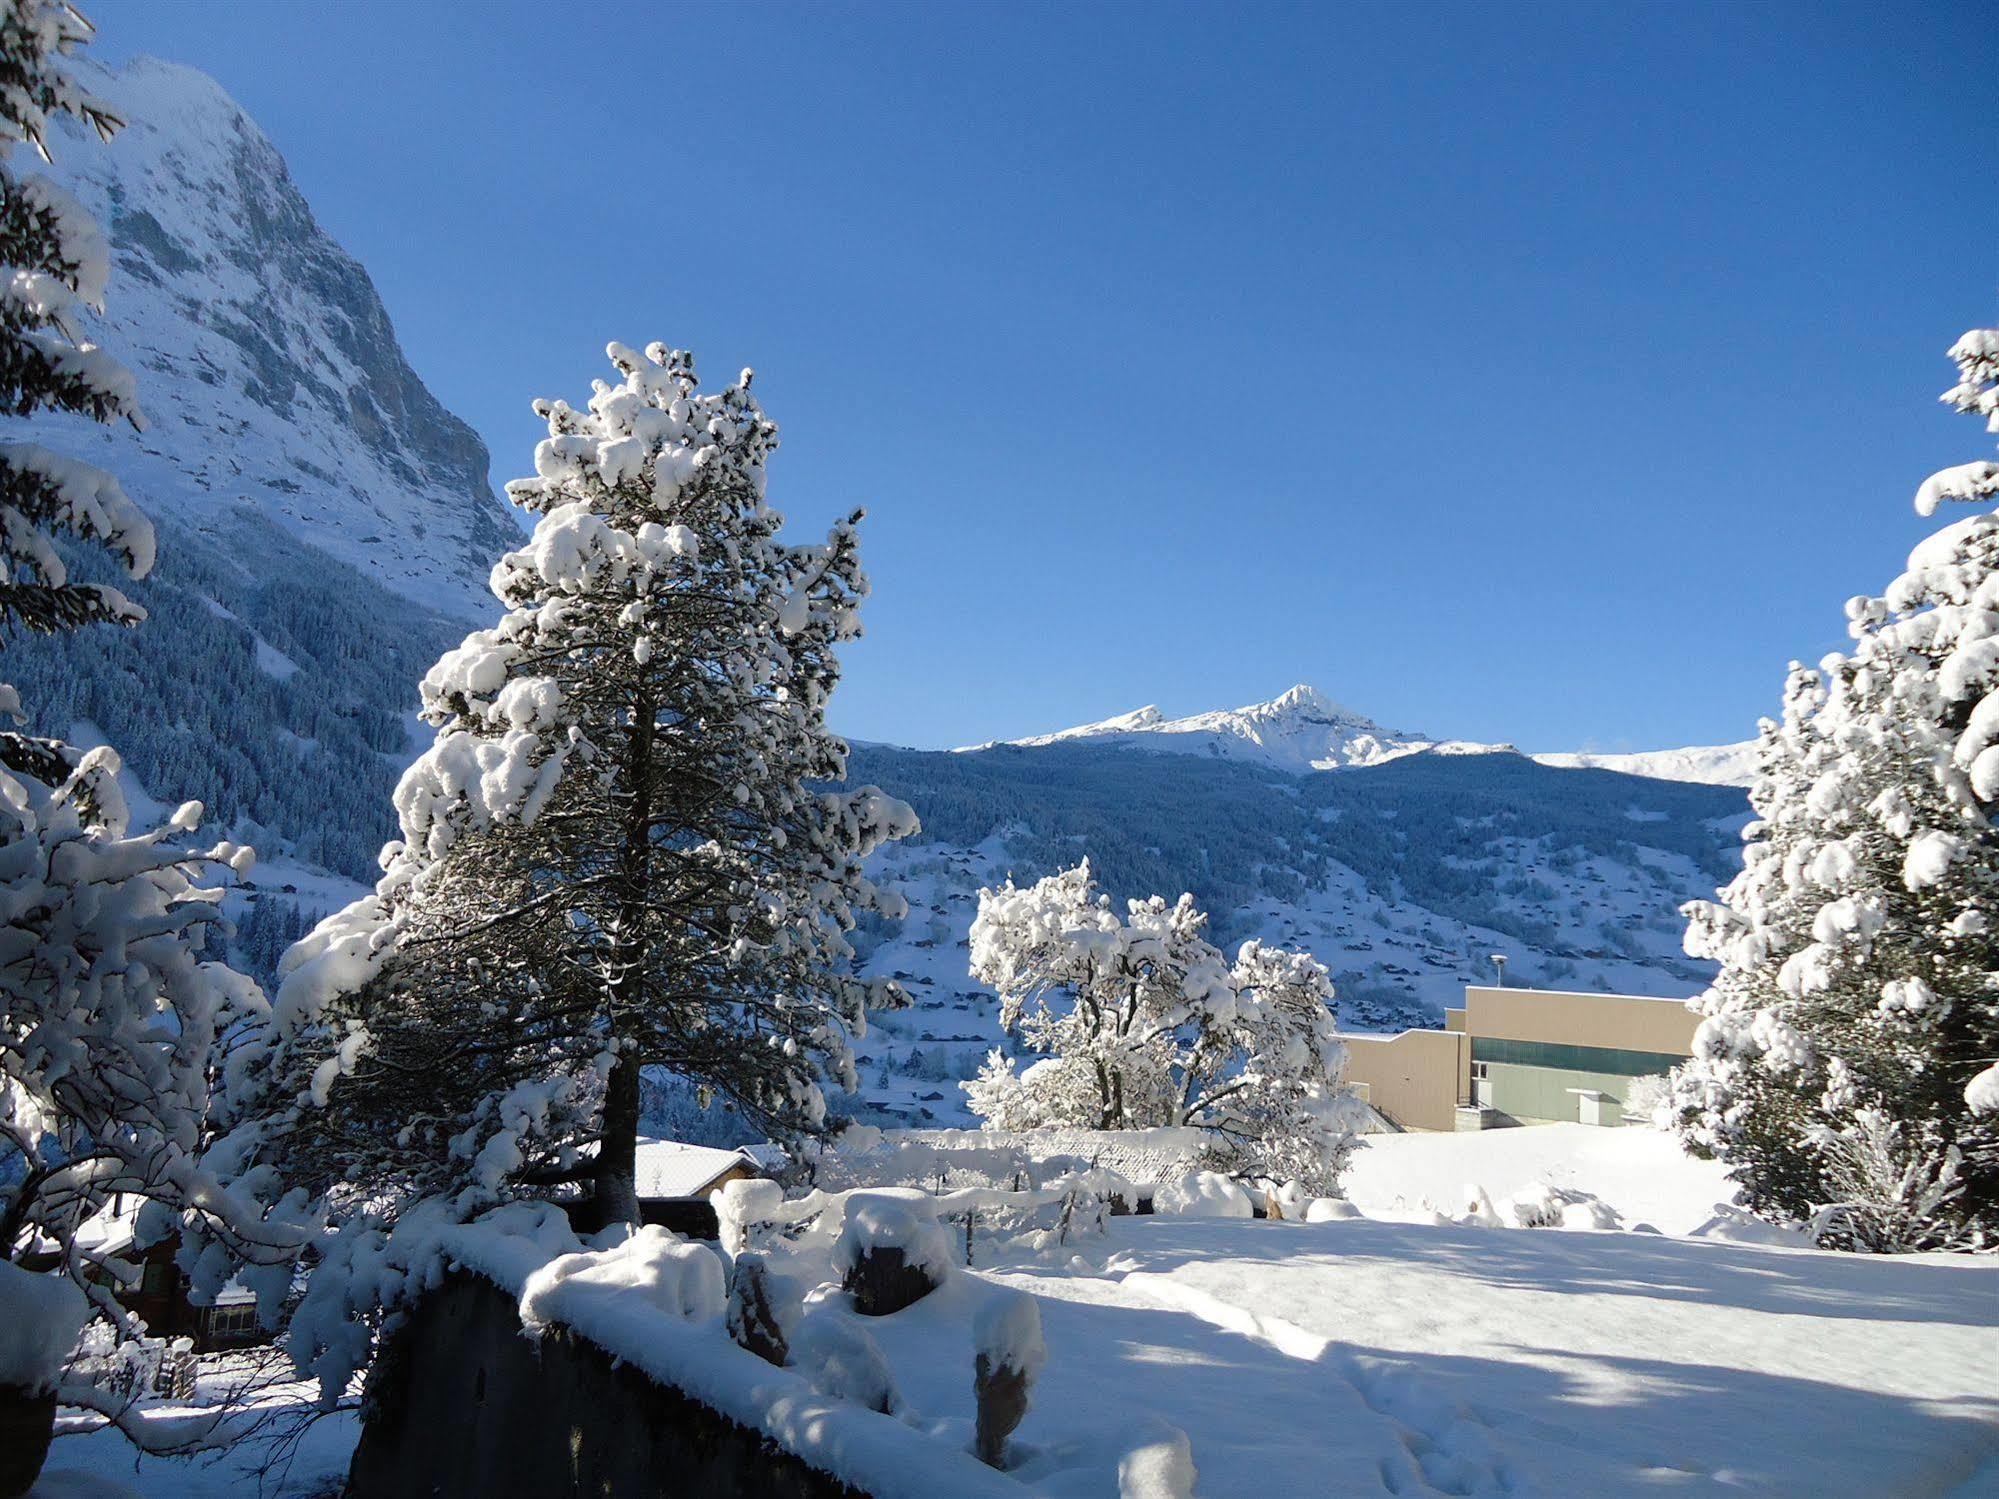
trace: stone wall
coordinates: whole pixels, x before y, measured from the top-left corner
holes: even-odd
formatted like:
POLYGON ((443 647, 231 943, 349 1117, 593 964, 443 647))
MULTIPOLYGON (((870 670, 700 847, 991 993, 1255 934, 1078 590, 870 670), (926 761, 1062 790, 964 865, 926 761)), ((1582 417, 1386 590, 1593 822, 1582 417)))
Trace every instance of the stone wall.
POLYGON ((774 1499, 866 1499, 857 1492, 681 1393, 665 1388, 559 1327, 536 1341, 522 1336, 513 1299, 481 1279, 457 1274, 424 1301, 394 1337, 371 1375, 362 1433, 350 1471, 348 1499, 484 1499, 497 1494, 535 1495, 537 1499, 651 1499, 655 1496, 739 1496, 774 1499))

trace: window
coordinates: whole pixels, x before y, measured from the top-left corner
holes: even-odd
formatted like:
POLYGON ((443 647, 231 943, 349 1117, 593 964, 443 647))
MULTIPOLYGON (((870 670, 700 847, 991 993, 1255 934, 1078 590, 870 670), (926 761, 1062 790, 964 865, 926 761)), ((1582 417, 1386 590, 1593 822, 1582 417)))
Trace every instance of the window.
POLYGON ((144 1262, 141 1275, 141 1292, 150 1295, 169 1295, 176 1289, 177 1273, 174 1263, 168 1259, 155 1259, 144 1262))
POLYGON ((213 1307, 208 1314, 208 1334, 215 1339, 246 1337, 254 1334, 258 1327, 254 1302, 213 1307))
POLYGON ((1482 1063, 1498 1063, 1623 1076, 1663 1075, 1687 1060, 1685 1055, 1534 1041, 1524 1041, 1474 1036, 1471 1043, 1474 1071, 1482 1063))

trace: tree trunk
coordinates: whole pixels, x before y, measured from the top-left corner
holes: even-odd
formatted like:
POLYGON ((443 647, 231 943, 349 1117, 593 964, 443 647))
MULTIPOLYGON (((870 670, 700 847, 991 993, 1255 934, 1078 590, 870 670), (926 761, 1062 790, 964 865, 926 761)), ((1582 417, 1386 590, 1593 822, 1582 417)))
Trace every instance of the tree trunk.
POLYGON ((642 1221, 636 1189, 636 1142, 640 1110, 640 1062, 636 1053, 625 1052, 614 1065, 607 1088, 593 1186, 594 1217, 599 1227, 621 1222, 636 1225, 642 1221))
MULTIPOLYGON (((626 771, 631 797, 621 854, 620 905, 616 971, 611 994, 613 1034, 630 1034, 619 1022, 644 1008, 643 932, 651 851, 651 775, 656 709, 650 694, 641 687, 635 697, 626 771)), ((640 1110, 641 1054, 633 1049, 620 1052, 607 1086, 594 1187, 595 1217, 600 1227, 620 1222, 636 1225, 642 1221, 635 1183, 635 1153, 640 1110)))
POLYGON ((18 1386, 0 1385, 0 1499, 17 1499, 33 1486, 47 1455, 52 1438, 56 1404, 54 1393, 32 1394, 18 1386))

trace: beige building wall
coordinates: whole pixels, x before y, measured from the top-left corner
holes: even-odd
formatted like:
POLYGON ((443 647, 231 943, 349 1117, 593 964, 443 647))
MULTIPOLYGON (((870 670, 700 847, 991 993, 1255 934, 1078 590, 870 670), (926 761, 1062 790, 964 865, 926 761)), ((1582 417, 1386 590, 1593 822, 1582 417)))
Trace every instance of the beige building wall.
POLYGON ((1464 1029, 1474 1036, 1629 1050, 1691 1055, 1692 1038, 1700 1017, 1688 1009, 1684 1000, 1596 993, 1467 987, 1464 1029))
MULTIPOLYGON (((1348 1052, 1348 1078, 1387 1119, 1405 1129, 1449 1131, 1458 1127, 1457 1109, 1472 1100, 1471 1060, 1475 1038, 1688 1056, 1699 1019, 1682 1000, 1613 994, 1467 987, 1465 1006, 1446 1009, 1444 1030, 1412 1030, 1389 1036, 1344 1034, 1348 1052)), ((1612 1104, 1611 1122, 1630 1078, 1559 1067, 1520 1066, 1494 1062, 1488 1064, 1502 1110, 1524 1118, 1575 1118, 1574 1088, 1589 1087, 1604 1091, 1612 1104)))
POLYGON ((1455 1109, 1465 1094, 1469 1078, 1469 1052, 1466 1035, 1453 1030, 1410 1030, 1391 1036, 1342 1035, 1348 1050, 1348 1082, 1365 1085, 1367 1101, 1390 1121, 1406 1129, 1450 1131, 1456 1128, 1455 1109))

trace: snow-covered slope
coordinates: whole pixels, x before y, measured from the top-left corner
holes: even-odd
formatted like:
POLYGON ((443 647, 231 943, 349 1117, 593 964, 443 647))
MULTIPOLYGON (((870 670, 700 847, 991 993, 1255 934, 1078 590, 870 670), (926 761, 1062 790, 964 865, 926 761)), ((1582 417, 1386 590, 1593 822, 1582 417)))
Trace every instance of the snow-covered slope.
POLYGON ((1597 768, 1662 779, 1705 784, 1747 787, 1754 779, 1757 741, 1753 739, 1730 744, 1628 753, 1567 752, 1537 754, 1531 757, 1540 763, 1559 768, 1597 768))
POLYGON ((1051 733, 1004 741, 1023 748, 1070 742, 1120 744, 1149 750, 1217 756, 1298 772, 1374 764, 1423 749, 1446 753, 1478 753, 1507 750, 1510 746, 1436 740, 1428 736, 1390 729, 1329 699, 1309 685, 1298 684, 1271 701, 1169 720, 1153 705, 1120 716, 1051 733))
POLYGON ((497 553, 520 534, 488 481, 486 451, 470 428, 442 408, 409 367, 367 273, 320 228, 271 141, 213 79, 185 66, 141 57, 114 71, 79 61, 82 81, 124 113, 128 126, 109 144, 72 127, 52 142, 54 176, 68 185, 105 227, 115 252, 105 314, 94 333, 135 372, 149 427, 140 435, 72 420, 36 420, 43 441, 111 469, 156 519, 170 518, 212 537, 226 555, 235 508, 246 504, 302 541, 421 605, 467 619, 489 612, 485 578, 497 553))

